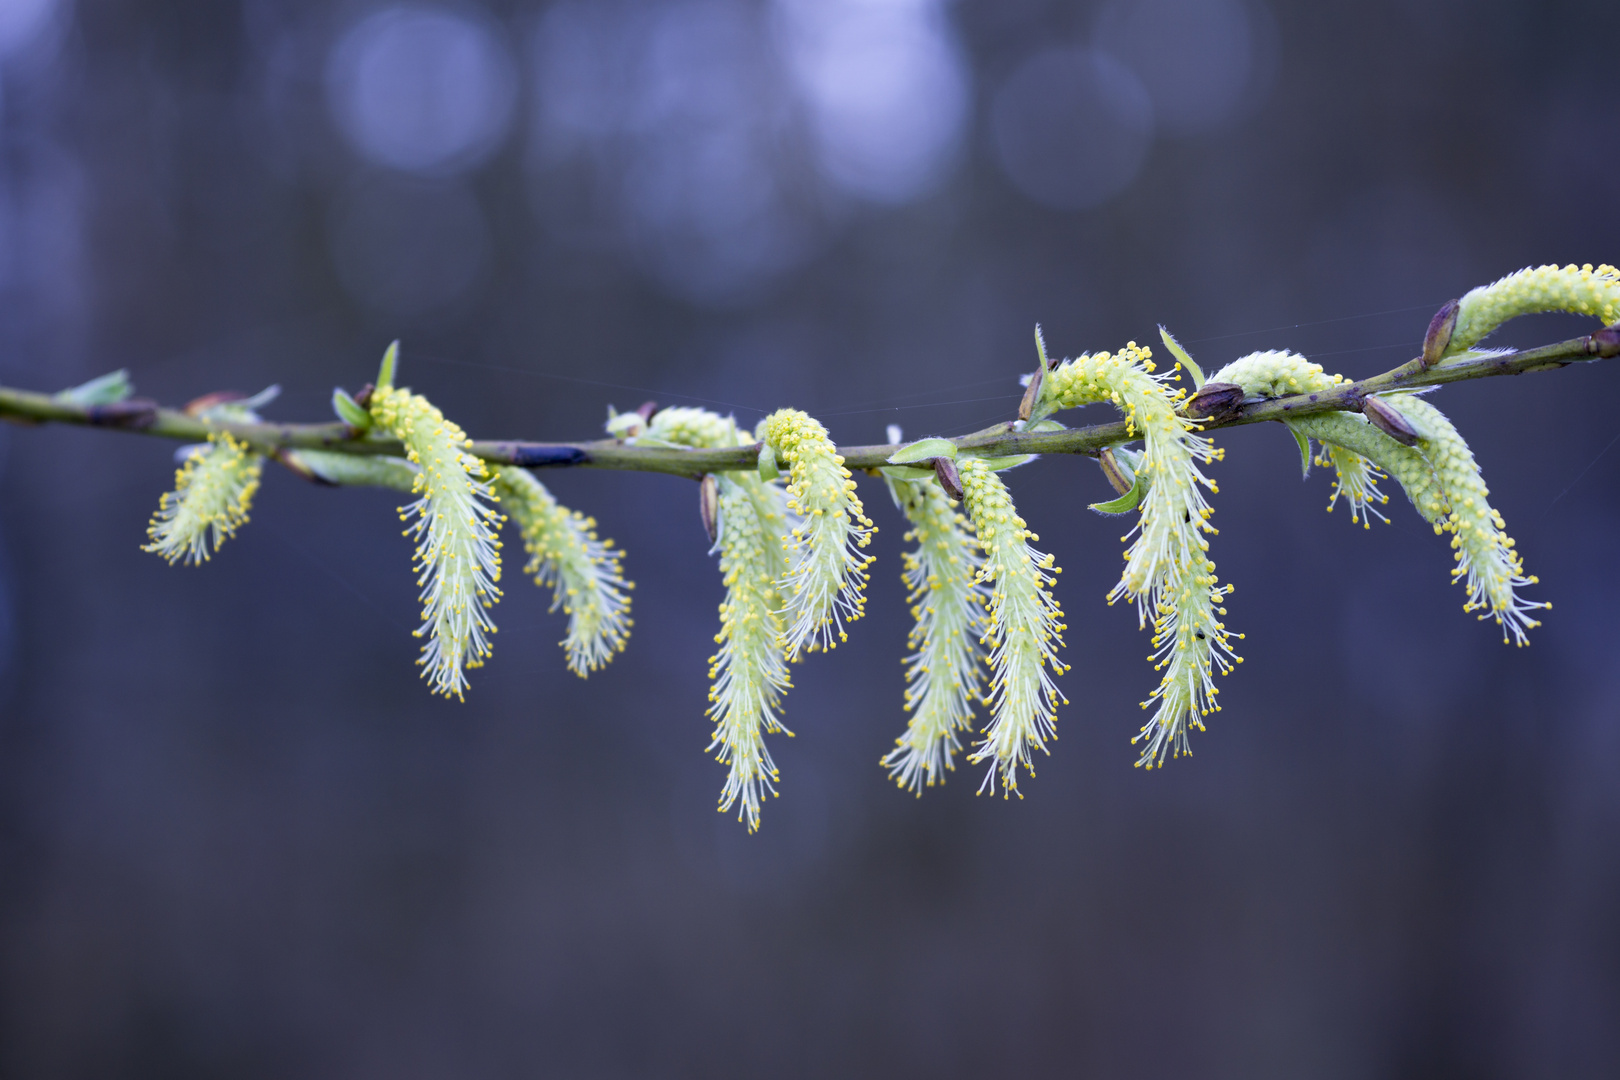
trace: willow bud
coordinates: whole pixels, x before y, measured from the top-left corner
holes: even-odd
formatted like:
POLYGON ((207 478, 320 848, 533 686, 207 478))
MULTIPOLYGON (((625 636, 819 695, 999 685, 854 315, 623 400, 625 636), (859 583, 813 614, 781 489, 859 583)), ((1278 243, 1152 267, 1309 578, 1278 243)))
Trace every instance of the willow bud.
POLYGON ((1425 369, 1433 366, 1443 358, 1451 343, 1457 322, 1460 304, 1458 300, 1454 299, 1449 301, 1438 310, 1429 324, 1423 344, 1421 359, 1422 364, 1425 369))
POLYGON ((1405 446, 1414 446, 1417 442, 1420 435, 1407 418, 1387 403, 1376 397, 1367 397, 1363 402, 1363 413, 1373 425, 1390 437, 1405 446))

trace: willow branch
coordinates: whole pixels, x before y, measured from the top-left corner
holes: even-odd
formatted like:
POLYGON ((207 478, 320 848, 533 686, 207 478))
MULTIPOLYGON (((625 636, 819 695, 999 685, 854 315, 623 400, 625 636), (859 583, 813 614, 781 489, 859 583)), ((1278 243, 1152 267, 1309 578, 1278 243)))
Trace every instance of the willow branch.
MULTIPOLYGON (((311 449, 358 455, 404 455, 399 441, 362 432, 344 423, 245 423, 206 418, 137 398, 108 405, 77 405, 49 395, 0 386, 0 419, 26 424, 59 423, 104 428, 197 443, 216 432, 227 432, 259 452, 278 458, 286 450, 311 449)), ((1204 416, 1204 431, 1268 421, 1279 421, 1337 410, 1360 411, 1366 396, 1482 378, 1546 370, 1620 355, 1620 327, 1608 327, 1593 334, 1533 349, 1492 356, 1468 357, 1426 368, 1419 358, 1371 378, 1347 382, 1330 390, 1234 405, 1219 411, 1201 410, 1198 396, 1188 402, 1192 415, 1204 416)), ((580 442, 474 441, 469 452, 489 462, 533 468, 569 466, 653 472, 697 478, 707 473, 753 469, 757 466, 758 446, 713 450, 635 446, 614 438, 580 442)), ((1134 438, 1123 421, 1055 431, 1023 432, 1010 421, 950 440, 959 448, 993 456, 1066 453, 1092 455, 1134 438)), ((840 447, 847 467, 865 470, 883 465, 901 444, 840 447)))

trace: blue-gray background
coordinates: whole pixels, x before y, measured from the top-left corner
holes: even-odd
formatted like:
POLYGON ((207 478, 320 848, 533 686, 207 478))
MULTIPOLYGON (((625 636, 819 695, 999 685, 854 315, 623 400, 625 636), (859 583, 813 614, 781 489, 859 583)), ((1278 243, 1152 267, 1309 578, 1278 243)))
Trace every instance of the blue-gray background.
MULTIPOLYGON (((172 470, 170 444, 50 427, 0 432, 0 1070, 17 1077, 993 1076, 1410 1077, 1611 1076, 1620 1065, 1620 562, 1620 370, 1595 367, 1452 387, 1434 398, 1472 438, 1496 500, 1553 610, 1524 651, 1462 613, 1448 549, 1403 505, 1370 533, 1324 512, 1329 478, 1300 482, 1293 442, 1274 426, 1223 433, 1214 549, 1246 655, 1193 759, 1144 775, 1129 744, 1154 677, 1132 613, 1101 601, 1119 566, 1121 525, 1084 509, 1108 491, 1089 461, 1045 460, 1012 475, 1019 505, 1059 560, 1069 625, 1062 738, 1018 801, 974 797, 977 768, 916 800, 890 786, 876 762, 902 728, 901 524, 871 481, 861 491, 880 526, 869 614, 843 648, 796 669, 780 788, 756 837, 713 809, 724 770, 705 756, 705 664, 721 591, 686 480, 559 472, 545 479, 628 549, 637 623, 629 652, 585 683, 565 671, 544 595, 510 572, 495 653, 464 705, 432 698, 416 676, 414 590, 390 492, 321 490, 272 470, 247 528, 204 568, 171 568, 138 546, 172 470)), ((1408 359, 1438 303, 1527 263, 1620 260, 1620 107, 1612 67, 1620 14, 1611 3, 1178 0, 644 0, 399 4, 9 0, 0 4, 0 380, 51 390, 123 365, 158 400, 282 384, 272 417, 321 420, 332 385, 366 382, 387 340, 404 338, 403 377, 478 436, 591 437, 609 405, 713 403, 749 423, 779 404, 811 410, 844 442, 966 430, 1011 415, 1037 320, 1065 355, 1176 331, 1208 369, 1255 347, 1293 347, 1358 376, 1408 359)), ((1520 345, 1570 336, 1580 321, 1549 316, 1502 335, 1520 345)))

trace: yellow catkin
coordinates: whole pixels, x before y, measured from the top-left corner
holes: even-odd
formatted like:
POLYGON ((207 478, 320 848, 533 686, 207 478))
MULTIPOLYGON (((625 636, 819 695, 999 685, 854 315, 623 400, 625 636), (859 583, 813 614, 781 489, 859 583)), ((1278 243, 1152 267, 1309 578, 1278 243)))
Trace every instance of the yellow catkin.
MULTIPOLYGON (((722 813, 735 808, 751 833, 759 829, 764 795, 775 795, 779 774, 764 739, 771 733, 791 734, 780 721, 781 698, 791 685, 785 656, 782 583, 788 572, 787 548, 791 530, 800 520, 787 509, 787 493, 779 482, 764 482, 756 471, 717 475, 716 544, 726 596, 720 608, 719 650, 710 659, 709 717, 715 724, 708 749, 729 771, 718 802, 722 813)), ((750 444, 751 436, 739 431, 733 420, 703 409, 681 407, 656 411, 639 439, 684 446, 716 448, 750 444)))
POLYGON ((981 643, 989 646, 991 720, 967 760, 992 763, 979 789, 995 792, 998 776, 1005 796, 1018 793, 1017 770, 1021 766, 1033 776, 1032 751, 1048 752, 1047 739, 1055 739, 1055 706, 1066 701, 1052 678, 1066 670, 1056 652, 1062 645, 1062 613, 1049 588, 1058 572, 1052 557, 1030 547, 1028 541, 1039 539, 1017 514, 1007 488, 986 461, 969 458, 958 461, 965 506, 985 558, 978 577, 991 585, 986 631, 981 643))
POLYGON ((562 644, 569 670, 582 677, 610 662, 627 644, 632 622, 629 616, 631 583, 624 579, 621 566, 623 552, 597 536, 594 521, 559 504, 542 483, 527 470, 506 465, 495 470, 495 491, 510 518, 518 526, 530 560, 523 570, 541 586, 553 589, 552 611, 561 607, 568 618, 568 632, 562 644))
POLYGON ((907 682, 904 706, 911 714, 906 731, 881 762, 897 785, 920 795, 922 787, 944 782, 946 771, 954 769, 954 756, 961 748, 959 733, 971 729, 973 699, 981 697, 983 650, 980 640, 989 590, 979 576, 985 558, 971 526, 934 479, 914 481, 890 480, 896 499, 912 527, 904 539, 917 542, 915 549, 903 555, 905 583, 914 624, 907 641, 911 652, 905 659, 907 682))
POLYGON ((210 434, 208 445, 189 456, 177 472, 175 490, 164 494, 147 530, 150 542, 142 550, 158 554, 172 564, 178 561, 194 565, 205 561, 247 521, 252 499, 259 486, 264 459, 227 432, 210 434))
POLYGON ((1154 768, 1167 757, 1189 752, 1188 731, 1203 728, 1203 718, 1216 709, 1214 675, 1227 673, 1240 659, 1233 656, 1220 602, 1232 589, 1217 584, 1214 564, 1208 557, 1211 508, 1203 493, 1218 490, 1198 467, 1223 455, 1197 431, 1197 424, 1176 414, 1185 394, 1165 385, 1180 367, 1156 375, 1150 350, 1130 343, 1117 354, 1101 353, 1065 361, 1047 376, 1049 398, 1062 408, 1104 401, 1115 404, 1145 444, 1137 475, 1147 484, 1123 576, 1108 596, 1110 604, 1121 598, 1135 599, 1142 624, 1152 615, 1155 652, 1149 658, 1163 675, 1144 707, 1158 701, 1158 709, 1133 742, 1146 740, 1137 765, 1154 768))
POLYGON ((760 425, 759 436, 789 468, 788 508, 803 519, 791 528, 786 543, 789 568, 781 584, 784 603, 785 649, 790 661, 798 658, 801 652, 832 648, 836 641, 848 640, 843 622, 859 620, 865 608, 864 590, 872 558, 859 551, 869 544, 875 528, 864 512, 854 481, 823 426, 800 410, 784 409, 772 414, 760 425))
POLYGON ((724 475, 718 479, 719 497, 717 545, 726 598, 720 607, 719 651, 711 659, 710 718, 716 723, 708 749, 730 769, 718 803, 723 813, 740 804, 739 817, 752 833, 759 828, 763 795, 774 794, 779 775, 764 740, 768 733, 792 734, 779 722, 780 698, 791 685, 781 643, 783 631, 777 582, 785 517, 771 503, 782 496, 781 488, 757 483, 739 483, 724 475))
POLYGON ((492 651, 488 639, 496 630, 487 612, 500 597, 500 542, 497 535, 503 517, 490 504, 494 499, 485 462, 465 451, 470 443, 465 433, 427 400, 404 389, 391 387, 374 390, 369 407, 375 424, 404 443, 408 460, 419 469, 412 491, 421 497, 401 509, 401 520, 411 523, 405 534, 417 541, 414 557, 423 610, 423 624, 414 634, 429 637, 418 662, 435 693, 462 698, 467 684, 464 670, 479 667, 492 651))

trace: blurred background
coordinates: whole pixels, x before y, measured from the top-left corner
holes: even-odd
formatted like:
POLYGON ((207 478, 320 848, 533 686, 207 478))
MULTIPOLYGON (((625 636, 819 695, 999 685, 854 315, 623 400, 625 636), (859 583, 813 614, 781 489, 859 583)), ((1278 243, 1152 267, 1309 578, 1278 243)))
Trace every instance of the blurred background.
MULTIPOLYGON (((1060 742, 1017 801, 975 797, 977 766, 915 800, 876 765, 902 729, 902 523, 875 482, 861 488, 879 528, 869 613, 845 647, 800 666, 774 753, 783 777, 757 837, 713 809, 725 770, 707 757, 706 669, 721 591, 689 481, 559 470, 544 479, 627 549, 637 624, 629 651, 586 684, 563 669, 562 626, 510 547, 496 653, 463 705, 433 698, 417 676, 411 559, 388 492, 324 490, 269 472, 250 525, 206 567, 173 569, 138 547, 173 469, 171 444, 113 433, 10 426, 0 434, 0 1073, 16 1077, 1041 1076, 1222 1078, 1612 1076, 1620 1066, 1620 634, 1618 365, 1449 387, 1436 400, 1468 435, 1551 613, 1522 651, 1462 613, 1448 548, 1403 504, 1369 533, 1324 510, 1331 479, 1300 480, 1293 441, 1274 425, 1223 432, 1214 548, 1245 657, 1193 757, 1144 775, 1129 742, 1155 680, 1132 612, 1101 602, 1119 567, 1121 524, 1084 508, 1111 493, 1088 460, 1042 460, 1010 476, 1022 511, 1058 558, 1069 629, 1060 742)), ((1606 2, 1178 0, 514 0, 336 4, 239 0, 0 1, 0 382, 51 391, 122 366, 159 401, 282 384, 272 418, 323 420, 332 386, 366 383, 389 339, 404 339, 402 377, 479 437, 592 438, 612 405, 703 404, 752 422, 781 404, 810 410, 844 443, 961 432, 1013 415, 1036 324, 1069 356, 1175 331, 1208 371, 1251 349, 1291 347, 1354 376, 1409 359, 1439 303, 1528 263, 1620 260, 1620 107, 1610 66, 1620 10, 1606 2)), ((1590 327, 1551 315, 1512 325, 1500 342, 1538 345, 1590 327)))

